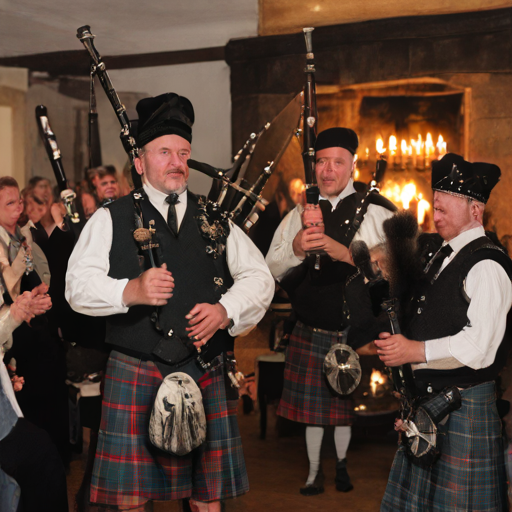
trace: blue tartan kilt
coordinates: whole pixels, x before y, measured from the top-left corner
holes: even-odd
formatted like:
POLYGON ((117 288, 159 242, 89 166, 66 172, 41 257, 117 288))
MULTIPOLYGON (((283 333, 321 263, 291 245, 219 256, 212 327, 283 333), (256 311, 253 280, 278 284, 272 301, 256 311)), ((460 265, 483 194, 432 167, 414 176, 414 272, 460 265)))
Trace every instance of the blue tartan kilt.
POLYGON ((354 419, 354 403, 350 395, 346 397, 341 397, 332 391, 327 382, 323 369, 325 357, 332 346, 341 341, 336 333, 317 332, 298 321, 290 338, 286 353, 283 391, 278 409, 277 414, 290 420, 311 425, 334 425, 338 426, 351 425, 354 419))
POLYGON ((161 374, 153 362, 140 360, 112 351, 107 367, 100 430, 91 486, 91 502, 119 506, 137 506, 149 500, 174 500, 189 497, 199 501, 214 501, 238 496, 248 491, 248 481, 236 415, 238 400, 227 400, 222 356, 215 360, 212 369, 198 380, 198 385, 202 393, 207 423, 207 438, 204 444, 190 454, 180 457, 163 452, 152 445, 149 439, 149 420, 155 397, 162 380, 161 374))
POLYGON ((499 512, 508 510, 506 469, 500 419, 496 407, 495 385, 492 381, 461 391, 462 405, 460 409, 451 413, 446 426, 447 434, 443 439, 442 452, 439 460, 429 469, 416 466, 408 460, 402 446, 398 450, 393 463, 384 497, 381 506, 381 512, 435 512, 460 511, 499 512))

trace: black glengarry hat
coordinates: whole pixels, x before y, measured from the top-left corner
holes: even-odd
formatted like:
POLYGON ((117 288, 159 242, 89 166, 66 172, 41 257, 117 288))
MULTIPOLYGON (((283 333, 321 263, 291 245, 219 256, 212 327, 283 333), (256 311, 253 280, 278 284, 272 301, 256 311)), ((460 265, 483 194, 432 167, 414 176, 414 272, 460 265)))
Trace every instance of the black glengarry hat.
POLYGON ((191 142, 192 138, 192 127, 195 118, 193 106, 187 98, 174 93, 166 93, 156 97, 144 98, 137 103, 136 109, 139 116, 137 131, 137 145, 140 148, 157 138, 164 135, 175 134, 191 142))
POLYGON ((354 131, 348 128, 336 127, 334 128, 330 128, 321 132, 317 137, 315 147, 315 151, 317 152, 323 149, 334 147, 340 147, 348 150, 353 156, 356 152, 358 147, 358 136, 354 131))
POLYGON ((460 156, 452 153, 448 153, 440 160, 432 161, 432 190, 444 192, 457 196, 472 198, 485 204, 488 200, 491 192, 494 187, 499 181, 501 174, 500 168, 493 164, 478 162, 473 163, 466 161, 460 156))

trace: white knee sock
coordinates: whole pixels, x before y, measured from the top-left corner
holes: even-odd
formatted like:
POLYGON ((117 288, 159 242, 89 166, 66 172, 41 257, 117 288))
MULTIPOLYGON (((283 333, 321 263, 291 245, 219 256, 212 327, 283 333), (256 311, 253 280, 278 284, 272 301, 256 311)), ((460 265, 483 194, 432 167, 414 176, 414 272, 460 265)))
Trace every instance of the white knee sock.
POLYGON ((334 437, 338 461, 345 459, 350 441, 351 437, 351 426, 336 426, 334 432, 334 437))
POLYGON ((310 485, 314 483, 315 478, 318 473, 320 465, 320 457, 322 441, 324 433, 324 427, 320 426, 307 426, 305 435, 306 439, 307 452, 309 461, 309 474, 305 485, 310 485))

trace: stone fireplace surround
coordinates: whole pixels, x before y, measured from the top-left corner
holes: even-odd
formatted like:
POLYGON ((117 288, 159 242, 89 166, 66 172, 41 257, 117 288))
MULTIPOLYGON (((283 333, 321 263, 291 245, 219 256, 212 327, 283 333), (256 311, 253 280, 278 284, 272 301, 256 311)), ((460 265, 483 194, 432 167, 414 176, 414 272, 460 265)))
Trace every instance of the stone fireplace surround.
MULTIPOLYGON (((353 108, 357 104, 350 92, 388 84, 400 88, 409 83, 443 83, 445 88, 463 92, 462 117, 458 142, 451 147, 471 161, 486 161, 496 163, 502 169, 502 178, 489 202, 490 225, 500 237, 512 233, 512 203, 509 198, 512 188, 512 8, 438 16, 407 17, 317 28, 313 33, 319 113, 319 130, 334 126, 353 126, 359 115, 353 108)), ((242 146, 248 135, 273 118, 302 88, 304 80, 305 48, 304 37, 300 34, 262 37, 229 41, 226 50, 226 60, 231 67, 232 139, 234 153, 242 146)), ((272 191, 278 174, 289 175, 285 161, 276 171, 266 190, 267 197, 272 191)), ((294 160, 294 174, 301 176, 300 160, 294 160)))

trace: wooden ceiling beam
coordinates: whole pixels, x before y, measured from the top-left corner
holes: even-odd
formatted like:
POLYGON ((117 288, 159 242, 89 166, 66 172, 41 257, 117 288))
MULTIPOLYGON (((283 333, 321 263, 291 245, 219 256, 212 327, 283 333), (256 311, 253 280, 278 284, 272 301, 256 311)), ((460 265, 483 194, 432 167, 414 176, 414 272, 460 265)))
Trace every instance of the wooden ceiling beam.
MULTIPOLYGON (((66 51, 27 55, 16 57, 8 57, 0 58, 0 66, 28 68, 31 72, 47 72, 51 77, 66 76, 88 76, 90 72, 90 61, 87 50, 78 50, 66 51)), ((198 49, 140 54, 109 56, 103 57, 107 70, 163 66, 224 60, 225 46, 220 47, 202 48, 198 49)))

